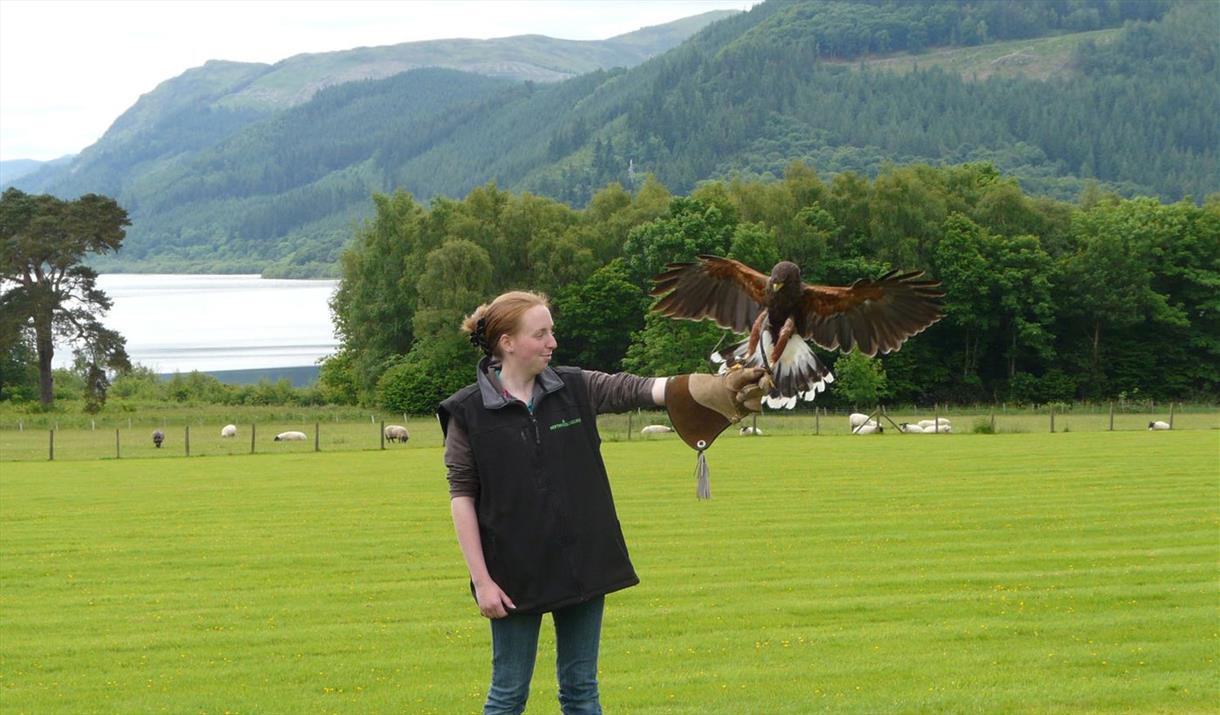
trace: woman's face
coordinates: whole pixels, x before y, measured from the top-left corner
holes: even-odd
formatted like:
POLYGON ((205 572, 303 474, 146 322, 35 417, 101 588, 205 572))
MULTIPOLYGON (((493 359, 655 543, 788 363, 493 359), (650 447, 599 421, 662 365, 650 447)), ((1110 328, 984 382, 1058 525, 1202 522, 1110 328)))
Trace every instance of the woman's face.
POLYGON ((501 342, 502 359, 506 363, 513 363, 529 374, 534 375, 539 373, 547 366, 557 345, 553 329, 553 323, 549 309, 545 306, 538 305, 530 309, 523 314, 516 332, 502 337, 501 342))

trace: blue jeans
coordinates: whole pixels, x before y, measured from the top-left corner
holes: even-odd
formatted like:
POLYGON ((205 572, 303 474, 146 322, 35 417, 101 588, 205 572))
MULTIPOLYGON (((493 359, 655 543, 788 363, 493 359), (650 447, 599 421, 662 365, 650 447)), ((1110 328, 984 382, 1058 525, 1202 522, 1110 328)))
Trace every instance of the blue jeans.
MULTIPOLYGON (((558 697, 564 715, 600 715, 602 711, 599 703, 597 668, 601 624, 604 606, 604 596, 598 596, 586 602, 573 605, 552 612, 556 635, 557 653, 558 697)), ((493 662, 492 679, 484 709, 484 715, 519 715, 525 708, 536 657, 542 614, 512 614, 502 619, 491 619, 493 662)))

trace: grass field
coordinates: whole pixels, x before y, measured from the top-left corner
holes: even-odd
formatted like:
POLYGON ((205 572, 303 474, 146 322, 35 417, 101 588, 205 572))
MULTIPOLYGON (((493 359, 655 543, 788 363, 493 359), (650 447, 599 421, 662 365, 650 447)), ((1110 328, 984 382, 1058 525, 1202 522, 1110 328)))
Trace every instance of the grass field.
MULTIPOLYGON (((608 598, 601 667, 604 707, 622 713, 1215 712, 1220 696, 1220 573, 1220 435, 1212 431, 927 436, 922 438, 790 437, 724 440, 710 451, 714 500, 695 502, 692 453, 673 440, 603 445, 621 519, 642 584, 608 598)), ((220 458, 4 464, 0 475, 0 711, 15 713, 473 713, 479 711, 488 673, 489 631, 471 601, 449 518, 440 451, 436 448, 220 458)), ((554 646, 547 622, 529 712, 555 713, 554 646)))
POLYGON ((967 81, 987 79, 992 76, 1010 78, 1020 77, 1043 80, 1068 76, 1076 70, 1072 65, 1073 54, 1081 43, 1089 41, 1099 44, 1111 42, 1122 33, 1122 27, 1036 38, 987 43, 980 46, 937 48, 914 54, 904 52, 840 63, 853 66, 864 66, 900 74, 909 73, 917 67, 924 69, 935 66, 960 76, 967 81))

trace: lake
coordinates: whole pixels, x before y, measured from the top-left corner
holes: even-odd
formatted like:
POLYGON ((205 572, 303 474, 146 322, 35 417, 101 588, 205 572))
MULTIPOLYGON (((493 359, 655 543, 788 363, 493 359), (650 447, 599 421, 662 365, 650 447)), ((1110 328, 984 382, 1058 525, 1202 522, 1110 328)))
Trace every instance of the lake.
MULTIPOLYGON (((254 275, 102 274, 96 283, 115 303, 102 322, 125 337, 131 360, 159 372, 222 371, 314 365, 318 358, 333 353, 339 344, 333 333, 328 302, 338 281, 332 280, 294 280, 264 279, 254 275)), ((72 359, 71 350, 56 348, 55 366, 70 366, 72 359)))

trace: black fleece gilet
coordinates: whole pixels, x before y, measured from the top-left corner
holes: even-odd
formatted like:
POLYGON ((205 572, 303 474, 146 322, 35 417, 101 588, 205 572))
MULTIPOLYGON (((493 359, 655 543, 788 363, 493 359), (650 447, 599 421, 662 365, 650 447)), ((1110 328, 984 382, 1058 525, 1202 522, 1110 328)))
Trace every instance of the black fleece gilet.
POLYGON ((489 574, 522 613, 546 612, 638 584, 615 511, 607 473, 599 451, 600 441, 581 369, 557 366, 554 371, 562 380, 562 385, 537 397, 533 413, 518 400, 506 401, 492 409, 486 408, 478 383, 468 386, 442 402, 437 412, 444 432, 450 419, 459 419, 468 436, 479 480, 479 494, 476 505, 482 547, 489 574))

